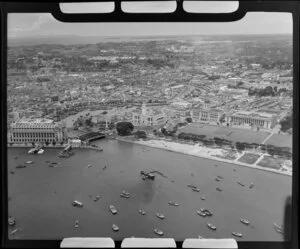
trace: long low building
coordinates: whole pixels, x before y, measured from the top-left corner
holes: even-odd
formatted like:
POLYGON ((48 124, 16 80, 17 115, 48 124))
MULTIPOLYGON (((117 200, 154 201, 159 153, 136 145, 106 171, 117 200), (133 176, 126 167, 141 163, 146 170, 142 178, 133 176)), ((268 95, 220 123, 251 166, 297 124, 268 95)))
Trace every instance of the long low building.
POLYGON ((276 124, 277 120, 277 115, 266 113, 251 112, 245 111, 239 111, 234 113, 226 115, 226 119, 227 123, 231 124, 244 125, 252 125, 269 129, 273 128, 276 124))
POLYGON ((53 120, 45 119, 39 118, 41 119, 24 119, 17 122, 11 124, 9 128, 8 137, 8 142, 19 143, 42 142, 40 143, 49 142, 49 143, 56 142, 63 142, 66 137, 65 127, 63 125, 53 122, 53 120))

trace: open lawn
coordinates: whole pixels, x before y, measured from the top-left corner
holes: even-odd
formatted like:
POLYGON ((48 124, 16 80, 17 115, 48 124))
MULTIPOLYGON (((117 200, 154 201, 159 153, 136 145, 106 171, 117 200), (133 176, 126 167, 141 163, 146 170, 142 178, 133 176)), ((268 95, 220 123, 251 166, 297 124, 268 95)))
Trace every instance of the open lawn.
POLYGON ((205 135, 210 138, 217 137, 225 139, 236 142, 237 141, 241 142, 256 143, 260 143, 264 141, 270 133, 266 132, 256 131, 244 129, 235 128, 231 127, 226 127, 214 126, 205 124, 201 125, 196 125, 192 124, 190 125, 185 127, 179 130, 178 133, 184 132, 185 133, 191 133, 199 135, 205 135))
POLYGON ((266 144, 268 144, 281 147, 288 147, 292 148, 292 135, 286 135, 274 134, 267 140, 266 144))
POLYGON ((278 159, 276 159, 270 156, 264 156, 257 165, 260 166, 268 168, 276 169, 280 169, 282 161, 278 159))
POLYGON ((253 164, 257 161, 260 156, 256 154, 246 153, 237 161, 249 164, 253 164))

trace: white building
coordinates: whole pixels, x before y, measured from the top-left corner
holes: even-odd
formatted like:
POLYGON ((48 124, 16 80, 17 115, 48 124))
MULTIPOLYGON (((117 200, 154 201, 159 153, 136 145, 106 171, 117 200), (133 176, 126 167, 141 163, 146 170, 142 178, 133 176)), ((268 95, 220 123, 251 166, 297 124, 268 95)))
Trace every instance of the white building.
POLYGON ((18 143, 41 142, 48 142, 50 143, 54 141, 57 142, 63 142, 66 136, 65 128, 63 125, 53 122, 53 120, 45 119, 24 119, 11 124, 9 133, 11 134, 9 142, 18 143))
POLYGON ((212 123, 216 124, 220 119, 223 113, 222 110, 214 108, 208 108, 202 107, 200 108, 196 108, 191 111, 191 115, 193 122, 204 123, 212 123))
POLYGON ((150 126, 163 125, 165 122, 165 118, 163 114, 160 110, 156 110, 148 108, 147 108, 145 103, 143 103, 141 110, 137 110, 133 111, 132 116, 132 122, 134 126, 150 126))

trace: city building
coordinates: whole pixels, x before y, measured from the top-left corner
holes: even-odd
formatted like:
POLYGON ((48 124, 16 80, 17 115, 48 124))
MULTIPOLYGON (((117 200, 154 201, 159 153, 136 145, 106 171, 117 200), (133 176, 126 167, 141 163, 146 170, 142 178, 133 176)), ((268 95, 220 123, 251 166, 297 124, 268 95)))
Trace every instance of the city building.
POLYGON ((52 143, 53 141, 58 142, 62 142, 66 139, 66 134, 65 127, 61 124, 56 123, 52 120, 46 119, 24 119, 11 124, 9 133, 10 135, 8 142, 19 143, 41 142, 42 143, 47 142, 52 143))
POLYGON ((193 109, 192 108, 191 115, 193 122, 206 123, 218 123, 222 115, 222 110, 214 108, 211 108, 202 107, 193 109))
POLYGON ((163 125, 165 122, 165 118, 163 114, 160 110, 158 110, 147 108, 145 103, 143 103, 141 110, 134 110, 132 114, 132 122, 134 126, 150 126, 163 125))
POLYGON ((226 115, 226 122, 230 124, 243 125, 255 126, 270 129, 274 127, 276 125, 277 115, 267 113, 263 113, 244 111, 239 111, 234 113, 226 115))

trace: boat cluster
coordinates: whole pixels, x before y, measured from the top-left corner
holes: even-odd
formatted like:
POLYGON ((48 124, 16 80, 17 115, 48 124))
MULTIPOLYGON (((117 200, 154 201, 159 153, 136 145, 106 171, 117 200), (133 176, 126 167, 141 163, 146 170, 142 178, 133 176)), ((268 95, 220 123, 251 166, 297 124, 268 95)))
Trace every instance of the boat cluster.
POLYGON ((142 175, 142 179, 144 180, 148 179, 153 180, 155 179, 155 175, 149 172, 143 170, 139 173, 142 175))

